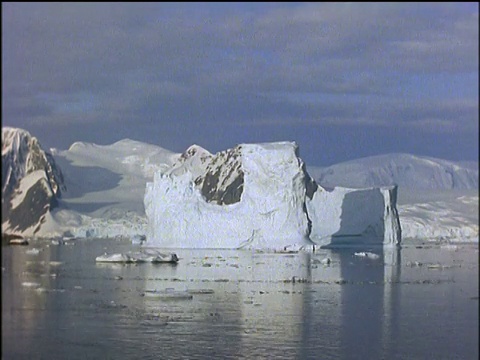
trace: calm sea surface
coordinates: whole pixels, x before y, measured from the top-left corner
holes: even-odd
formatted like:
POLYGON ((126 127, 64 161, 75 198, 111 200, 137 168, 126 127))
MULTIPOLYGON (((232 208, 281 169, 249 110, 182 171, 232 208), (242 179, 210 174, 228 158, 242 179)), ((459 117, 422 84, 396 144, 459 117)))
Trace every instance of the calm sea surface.
POLYGON ((47 241, 32 241, 29 246, 2 246, 2 359, 237 359, 241 358, 310 359, 479 359, 479 286, 478 245, 404 247, 399 250, 365 249, 380 255, 379 260, 354 256, 358 249, 324 250, 313 253, 280 254, 214 250, 175 250, 180 260, 178 264, 97 264, 94 259, 100 255, 141 249, 127 242, 113 240, 76 240, 74 245, 54 245, 47 241), (145 291, 154 289, 190 295, 182 299, 158 299, 144 296, 145 291), (326 257, 332 259, 329 267, 321 263, 326 257))

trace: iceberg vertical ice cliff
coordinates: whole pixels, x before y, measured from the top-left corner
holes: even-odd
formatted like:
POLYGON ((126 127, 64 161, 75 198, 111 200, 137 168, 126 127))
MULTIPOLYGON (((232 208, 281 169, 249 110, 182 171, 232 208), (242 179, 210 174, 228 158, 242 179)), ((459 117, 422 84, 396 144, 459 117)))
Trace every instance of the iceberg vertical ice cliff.
POLYGON ((396 207, 396 189, 353 189, 337 188, 330 192, 317 185, 306 172, 303 161, 299 158, 297 145, 293 141, 257 144, 242 144, 214 155, 196 145, 190 146, 169 169, 156 171, 154 181, 147 184, 144 202, 148 225, 147 243, 151 246, 182 248, 247 248, 276 250, 312 248, 316 245, 334 245, 342 238, 341 244, 348 237, 353 237, 355 241, 367 241, 371 239, 382 244, 397 244, 400 240, 400 229, 396 207))
POLYGON ((344 245, 367 244, 396 245, 400 243, 401 233, 399 218, 396 206, 397 187, 372 188, 364 189, 354 189, 337 187, 332 190, 327 190, 319 186, 311 201, 307 201, 307 210, 312 221, 312 230, 309 237, 318 245, 344 245))

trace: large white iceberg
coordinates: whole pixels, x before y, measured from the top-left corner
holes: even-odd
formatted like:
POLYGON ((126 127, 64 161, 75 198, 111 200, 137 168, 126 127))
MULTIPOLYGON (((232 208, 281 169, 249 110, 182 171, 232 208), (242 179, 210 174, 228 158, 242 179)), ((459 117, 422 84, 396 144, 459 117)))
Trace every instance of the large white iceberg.
POLYGON ((297 146, 290 142, 264 144, 242 144, 233 149, 211 156, 204 150, 196 146, 187 150, 180 162, 165 173, 161 171, 155 172, 154 183, 147 183, 145 198, 145 209, 149 224, 148 243, 163 247, 196 248, 253 248, 272 249, 313 246, 313 242, 309 238, 309 220, 305 208, 306 195, 305 186, 305 175, 302 169, 303 163, 296 155, 297 146))
POLYGON ((169 169, 156 171, 153 182, 147 183, 144 202, 148 224, 147 245, 171 248, 244 248, 285 250, 312 249, 316 245, 334 245, 337 238, 353 237, 357 241, 376 242, 380 244, 398 244, 400 240, 400 228, 396 206, 395 189, 367 189, 361 190, 337 188, 330 192, 318 186, 307 173, 303 162, 298 155, 298 148, 294 141, 257 144, 242 144, 214 155, 196 145, 189 148, 169 169))

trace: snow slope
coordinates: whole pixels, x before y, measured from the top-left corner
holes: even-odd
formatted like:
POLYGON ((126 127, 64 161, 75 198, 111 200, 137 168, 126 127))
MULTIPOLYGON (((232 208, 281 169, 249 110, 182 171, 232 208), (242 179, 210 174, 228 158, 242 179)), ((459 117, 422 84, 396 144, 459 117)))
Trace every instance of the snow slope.
POLYGON ((397 185, 401 188, 429 190, 478 189, 479 181, 478 162, 476 168, 472 162, 455 162, 428 157, 418 156, 407 154, 387 154, 363 158, 341 163, 324 168, 309 166, 308 171, 317 182, 323 186, 329 187, 338 186, 357 188, 375 187, 397 185))
POLYGON ((56 160, 62 167, 69 191, 65 193, 62 201, 63 209, 52 214, 52 224, 42 232, 42 236, 57 236, 64 233, 77 237, 98 237, 133 236, 146 233, 146 221, 143 203, 143 199, 146 182, 153 178, 153 174, 156 170, 169 167, 176 161, 179 155, 157 146, 128 139, 125 139, 110 145, 99 145, 91 143, 79 142, 72 144, 68 150, 62 150, 52 149, 56 160))
POLYGON ((164 167, 172 166, 178 155, 160 147, 127 139, 112 144, 104 146, 91 143, 75 142, 67 151, 55 151, 55 158, 64 170, 65 178, 68 188, 73 189, 64 195, 64 203, 71 209, 101 217, 117 216, 120 209, 130 212, 134 212, 141 216, 144 215, 143 199, 145 183, 152 178, 155 171, 164 167))

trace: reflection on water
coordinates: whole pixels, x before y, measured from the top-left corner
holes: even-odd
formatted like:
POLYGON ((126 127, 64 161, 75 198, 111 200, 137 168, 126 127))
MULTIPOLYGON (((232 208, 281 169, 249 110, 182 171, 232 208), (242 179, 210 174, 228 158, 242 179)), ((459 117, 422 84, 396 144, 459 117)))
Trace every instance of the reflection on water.
POLYGON ((324 359, 441 358, 477 359, 478 355, 478 247, 443 248, 364 249, 380 255, 379 260, 355 256, 358 249, 322 250, 316 253, 279 254, 226 250, 178 250, 179 264, 95 264, 95 257, 105 252, 128 252, 133 245, 112 240, 77 241, 76 246, 57 246, 38 242, 29 247, 2 247, 2 358, 35 358, 47 355, 51 358, 236 358, 320 358, 324 359), (162 300, 144 296, 145 290, 171 290, 193 294, 193 299, 162 300), (37 255, 25 253, 32 246, 43 250, 37 255), (323 264, 326 257, 332 259, 329 265, 323 264))

